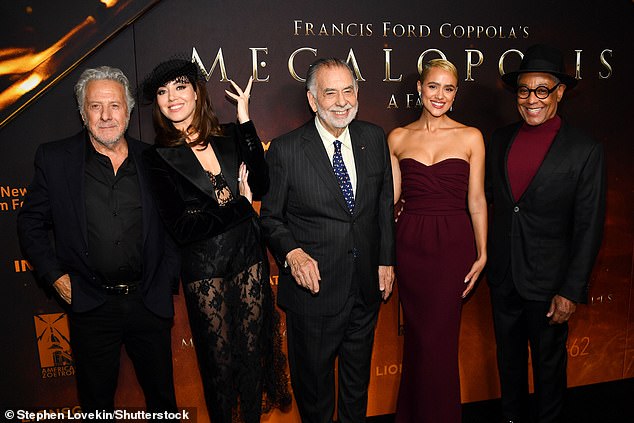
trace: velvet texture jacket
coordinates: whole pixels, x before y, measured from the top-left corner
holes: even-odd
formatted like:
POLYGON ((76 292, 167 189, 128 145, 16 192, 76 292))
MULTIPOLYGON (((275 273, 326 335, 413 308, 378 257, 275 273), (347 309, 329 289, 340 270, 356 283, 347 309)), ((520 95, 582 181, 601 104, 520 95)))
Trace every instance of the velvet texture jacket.
POLYGON ((180 246, 183 264, 181 274, 184 283, 210 277, 207 251, 214 246, 217 241, 216 237, 220 236, 229 229, 247 220, 257 218, 257 214, 247 199, 239 194, 238 179, 239 166, 243 162, 247 165, 249 176, 248 183, 256 199, 268 190, 269 184, 268 168, 264 159, 263 148, 253 123, 249 121, 239 125, 233 124, 223 124, 223 136, 214 136, 208 147, 213 149, 220 164, 222 173, 225 178, 234 198, 232 202, 221 207, 218 202, 214 189, 205 171, 188 144, 175 147, 156 147, 148 151, 144 156, 160 214, 169 232, 180 246))

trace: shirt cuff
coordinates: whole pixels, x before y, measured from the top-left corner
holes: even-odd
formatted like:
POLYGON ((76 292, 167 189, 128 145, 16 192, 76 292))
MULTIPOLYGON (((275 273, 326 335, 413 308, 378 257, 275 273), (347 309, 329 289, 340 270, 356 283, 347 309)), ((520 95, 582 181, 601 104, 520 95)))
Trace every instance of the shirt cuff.
POLYGON ((65 273, 58 269, 54 269, 42 275, 42 279, 47 285, 52 286, 59 278, 65 274, 65 273))

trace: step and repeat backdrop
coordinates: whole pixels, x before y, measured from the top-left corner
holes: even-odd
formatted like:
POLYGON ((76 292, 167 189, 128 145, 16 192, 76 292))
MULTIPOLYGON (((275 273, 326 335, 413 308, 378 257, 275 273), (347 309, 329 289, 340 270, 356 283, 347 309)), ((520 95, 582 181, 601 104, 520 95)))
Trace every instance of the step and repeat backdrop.
MULTIPOLYGON (((0 403, 3 409, 45 410, 79 410, 65 308, 36 281, 17 244, 15 220, 33 173, 33 156, 38 144, 74 134, 82 128, 73 95, 73 86, 83 69, 106 64, 123 69, 135 87, 158 62, 178 54, 194 58, 208 76, 208 88, 221 121, 235 120, 235 107, 223 94, 232 79, 243 87, 251 75, 254 79, 250 111, 264 144, 312 118, 302 82, 308 65, 318 57, 337 56, 350 62, 359 82, 359 118, 381 125, 386 133, 419 117, 415 83, 422 62, 437 57, 449 58, 459 69, 459 90, 451 117, 481 130, 487 139, 495 128, 517 120, 514 94, 502 85, 499 73, 516 68, 526 47, 541 42, 555 45, 564 52, 567 69, 579 79, 578 87, 566 93, 560 110, 565 119, 595 135, 606 147, 608 163, 608 206, 604 242, 592 276, 589 305, 579 307, 572 320, 568 346, 570 387, 634 377, 634 339, 633 290, 632 272, 634 208, 632 163, 634 148, 631 141, 634 2, 627 0, 603 1, 553 1, 539 0, 500 3, 493 1, 384 1, 332 2, 193 0, 66 1, 62 12, 55 1, 10 2, 0 7, 0 145, 0 325, 2 329, 0 403)), ((485 279, 464 303, 460 343, 460 367, 463 403, 499 397, 490 302, 485 279)), ((375 340, 368 415, 393 413, 400 376, 403 329, 398 290, 382 307, 375 340)), ((200 422, 208 422, 195 354, 182 296, 177 294, 173 346, 178 404, 193 411, 200 422)), ((143 407, 143 396, 124 351, 116 406, 143 407)), ((152 144, 154 135, 149 105, 138 104, 133 113, 128 134, 152 144)), ((285 413, 275 411, 264 419, 270 422, 297 422, 299 416, 294 408, 285 413)), ((275 289, 277 269, 273 268, 271 283, 275 289)))

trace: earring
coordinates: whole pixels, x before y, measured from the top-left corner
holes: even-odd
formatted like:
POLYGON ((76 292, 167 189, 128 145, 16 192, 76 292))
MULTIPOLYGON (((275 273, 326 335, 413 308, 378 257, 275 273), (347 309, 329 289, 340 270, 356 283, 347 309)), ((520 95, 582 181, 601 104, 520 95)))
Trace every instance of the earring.
POLYGON ((453 102, 452 105, 451 105, 449 110, 450 112, 453 111, 453 102))

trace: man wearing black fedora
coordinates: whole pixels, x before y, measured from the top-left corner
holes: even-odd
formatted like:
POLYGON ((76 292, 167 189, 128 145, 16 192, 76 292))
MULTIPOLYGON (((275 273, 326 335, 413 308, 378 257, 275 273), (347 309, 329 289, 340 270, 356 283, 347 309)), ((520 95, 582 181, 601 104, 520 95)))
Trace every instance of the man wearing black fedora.
POLYGON ((574 312, 577 303, 586 303, 589 279, 601 242, 605 209, 605 184, 604 155, 602 146, 580 130, 572 127, 556 113, 566 90, 573 88, 577 81, 565 73, 562 54, 558 49, 544 45, 535 45, 528 48, 517 71, 507 73, 502 76, 503 81, 515 91, 518 110, 522 120, 495 131, 487 147, 486 170, 487 197, 492 206, 492 221, 490 226, 487 277, 490 288, 496 339, 504 422, 528 421, 528 345, 530 345, 535 393, 534 400, 534 421, 541 423, 561 422, 566 383, 568 320, 574 312))

